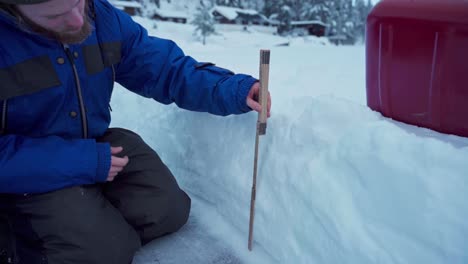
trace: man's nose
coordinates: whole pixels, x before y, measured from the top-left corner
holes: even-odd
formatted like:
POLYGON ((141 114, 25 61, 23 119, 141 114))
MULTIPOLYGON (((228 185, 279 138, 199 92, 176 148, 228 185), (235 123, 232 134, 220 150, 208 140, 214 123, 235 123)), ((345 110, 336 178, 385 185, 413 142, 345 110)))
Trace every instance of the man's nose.
POLYGON ((67 20, 67 26, 70 28, 78 29, 82 27, 84 22, 84 19, 82 14, 79 10, 79 8, 74 8, 71 12, 67 20))

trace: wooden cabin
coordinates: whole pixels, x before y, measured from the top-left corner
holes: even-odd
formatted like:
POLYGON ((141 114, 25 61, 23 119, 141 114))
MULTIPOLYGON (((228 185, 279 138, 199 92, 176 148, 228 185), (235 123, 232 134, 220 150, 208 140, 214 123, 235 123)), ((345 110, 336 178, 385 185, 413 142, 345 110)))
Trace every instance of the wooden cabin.
POLYGON ((140 12, 142 8, 142 6, 140 3, 136 2, 126 1, 110 0, 109 2, 115 7, 122 10, 128 14, 132 16, 138 15, 140 12))

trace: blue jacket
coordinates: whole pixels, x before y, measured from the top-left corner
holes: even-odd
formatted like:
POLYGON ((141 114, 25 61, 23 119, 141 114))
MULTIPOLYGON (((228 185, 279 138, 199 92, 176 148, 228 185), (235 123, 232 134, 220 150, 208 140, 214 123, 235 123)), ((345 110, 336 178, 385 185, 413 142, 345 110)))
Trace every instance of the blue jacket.
POLYGON ((40 193, 76 185, 91 184, 105 181, 110 167, 110 147, 108 143, 97 143, 95 139, 104 134, 110 123, 109 106, 114 80, 133 92, 165 104, 175 103, 180 107, 195 111, 203 111, 219 115, 240 114, 250 110, 245 101, 250 88, 256 80, 248 75, 236 74, 208 63, 200 63, 188 56, 172 41, 148 36, 147 31, 134 21, 126 14, 112 6, 106 0, 94 0, 93 34, 81 44, 64 46, 56 41, 29 31, 18 26, 13 16, 0 11, 0 131, 0 164, 0 193, 40 193))

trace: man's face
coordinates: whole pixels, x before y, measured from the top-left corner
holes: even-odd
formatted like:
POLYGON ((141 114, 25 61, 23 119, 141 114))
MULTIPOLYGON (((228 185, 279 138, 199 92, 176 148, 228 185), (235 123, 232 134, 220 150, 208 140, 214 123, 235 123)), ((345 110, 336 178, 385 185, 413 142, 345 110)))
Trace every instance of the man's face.
POLYGON ((87 15, 85 6, 86 0, 49 0, 49 1, 42 3, 30 5, 16 5, 23 18, 35 31, 54 37, 59 41, 65 44, 70 44, 79 43, 85 40, 90 35, 92 28, 87 15))

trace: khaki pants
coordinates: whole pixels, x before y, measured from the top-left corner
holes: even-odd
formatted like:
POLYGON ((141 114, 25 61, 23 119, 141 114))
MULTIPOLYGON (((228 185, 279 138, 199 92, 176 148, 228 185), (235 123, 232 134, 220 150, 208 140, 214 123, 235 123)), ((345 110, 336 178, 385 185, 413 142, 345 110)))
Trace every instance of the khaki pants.
POLYGON ((0 208, 7 216, 13 236, 10 242, 14 253, 16 263, 33 264, 37 263, 70 264, 82 263, 91 264, 126 264, 131 263, 134 253, 144 244, 156 238, 176 231, 187 222, 190 209, 190 199, 186 193, 180 189, 174 177, 155 152, 136 134, 128 130, 117 128, 107 130, 104 136, 96 140, 103 142, 110 142, 112 146, 123 146, 124 150, 119 156, 128 156, 130 161, 123 171, 112 182, 86 186, 77 186, 47 193, 23 196, 1 195, 0 200, 0 208))

